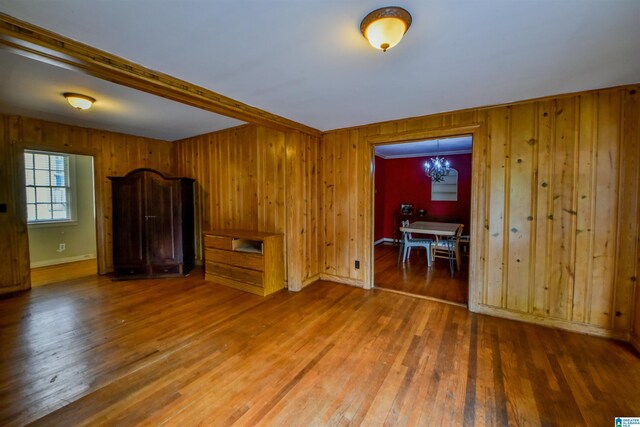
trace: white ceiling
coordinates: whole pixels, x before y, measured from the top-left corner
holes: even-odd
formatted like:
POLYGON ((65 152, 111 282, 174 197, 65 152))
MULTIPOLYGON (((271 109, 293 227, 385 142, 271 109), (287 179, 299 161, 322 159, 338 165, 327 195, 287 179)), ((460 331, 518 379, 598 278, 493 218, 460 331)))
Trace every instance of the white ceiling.
POLYGON ((243 122, 125 87, 87 75, 28 58, 0 49, 0 113, 21 115, 63 123, 173 141, 187 137, 239 125, 243 122), (90 110, 80 111, 71 108, 62 94, 66 92, 76 92, 94 97, 97 101, 90 110))
POLYGON ((450 155, 471 153, 472 145, 472 136, 462 136, 460 137, 455 137, 405 143, 375 146, 375 153, 376 155, 385 159, 402 158, 441 155, 450 155))
MULTIPOLYGON (((370 47, 359 31, 360 20, 370 11, 389 2, 362 0, 182 0, 55 0, 0 0, 0 11, 71 38, 204 87, 237 100, 322 130, 565 93, 640 82, 640 0, 408 0, 397 3, 411 12, 414 22, 400 45, 384 53, 370 47)), ((172 125, 180 135, 191 133, 192 124, 172 125)), ((144 107, 154 111, 156 100, 144 107)))

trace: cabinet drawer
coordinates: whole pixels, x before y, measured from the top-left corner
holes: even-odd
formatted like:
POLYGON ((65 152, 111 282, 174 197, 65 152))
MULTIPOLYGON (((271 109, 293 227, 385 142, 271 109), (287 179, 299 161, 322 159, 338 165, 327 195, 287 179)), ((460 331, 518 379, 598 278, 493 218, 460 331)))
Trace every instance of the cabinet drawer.
POLYGON ((232 241, 235 240, 231 237, 210 235, 204 234, 204 248, 215 248, 228 250, 232 250, 232 241))
POLYGON ((213 274, 217 276, 221 276, 244 282, 257 285, 262 287, 263 281, 263 272, 260 271, 237 267, 230 265, 207 261, 205 265, 205 270, 206 274, 213 274))
POLYGON ((153 265, 152 268, 152 274, 155 275, 176 275, 181 273, 180 269, 180 265, 153 265))
POLYGON ((149 273, 146 266, 114 266, 114 272, 115 276, 119 277, 136 276, 145 276, 149 273))
POLYGON ((256 270, 263 271, 263 259, 262 255, 216 249, 210 248, 205 248, 205 261, 231 265, 234 266, 256 270))

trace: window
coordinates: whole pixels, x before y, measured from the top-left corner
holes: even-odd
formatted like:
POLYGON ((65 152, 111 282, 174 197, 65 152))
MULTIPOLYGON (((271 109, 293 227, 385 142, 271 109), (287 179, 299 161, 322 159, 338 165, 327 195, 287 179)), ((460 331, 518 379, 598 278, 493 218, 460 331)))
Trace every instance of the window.
POLYGON ((25 151, 25 176, 26 182, 27 216, 29 224, 72 221, 73 219, 71 178, 70 173, 71 156, 65 154, 30 151, 25 151))
POLYGON ((449 175, 443 177, 443 180, 440 182, 432 182, 432 201, 457 201, 458 181, 458 172, 454 169, 450 169, 449 175))

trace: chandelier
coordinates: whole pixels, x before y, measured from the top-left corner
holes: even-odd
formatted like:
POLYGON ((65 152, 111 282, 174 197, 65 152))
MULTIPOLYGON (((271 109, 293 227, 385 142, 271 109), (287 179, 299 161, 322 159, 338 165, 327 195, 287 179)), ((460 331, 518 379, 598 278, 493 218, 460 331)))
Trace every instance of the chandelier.
POLYGON ((450 171, 450 162, 442 157, 439 157, 439 140, 437 140, 437 153, 435 158, 432 158, 426 162, 424 166, 426 175, 434 182, 442 182, 445 176, 449 175, 450 171))

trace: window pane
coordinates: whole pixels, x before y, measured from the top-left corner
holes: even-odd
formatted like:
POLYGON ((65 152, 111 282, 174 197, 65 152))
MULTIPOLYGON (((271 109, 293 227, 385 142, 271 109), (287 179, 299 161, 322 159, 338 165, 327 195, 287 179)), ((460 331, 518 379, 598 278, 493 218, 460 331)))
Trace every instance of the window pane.
POLYGON ((63 171, 51 171, 51 186, 66 186, 65 172, 63 171))
POLYGON ((34 185, 34 172, 32 169, 28 169, 26 170, 25 171, 26 181, 26 185, 34 185))
POLYGON ((36 187, 36 196, 37 202, 41 203, 46 202, 50 203, 51 201, 51 189, 48 187, 36 187))
POLYGON ((52 217, 54 219, 68 219, 68 215, 67 206, 66 204, 53 204, 52 217))
POLYGON ((65 188, 53 188, 52 191, 52 201, 55 203, 67 203, 67 192, 65 188))
POLYGON ((35 203, 36 201, 35 188, 30 187, 32 188, 26 188, 27 203, 35 203))
POLYGON ((33 204, 29 204, 28 203, 27 208, 28 221, 32 221, 36 220, 36 206, 33 204))
POLYGON ((37 218, 39 220, 48 220, 52 219, 51 210, 51 205, 49 204, 38 204, 37 206, 36 204, 37 218))
POLYGON ((33 154, 31 153, 25 152, 25 168, 33 168, 33 154))
POLYGON ((35 185, 42 186, 49 186, 50 184, 50 174, 48 170, 35 170, 35 185))
POLYGON ((34 167, 37 169, 49 170, 49 155, 43 154, 38 154, 34 153, 34 167))
POLYGON ((50 158, 51 169, 53 170, 64 171, 65 167, 65 157, 63 156, 59 156, 51 155, 50 158))
POLYGON ((31 222, 71 219, 71 215, 69 202, 70 198, 70 188, 68 166, 68 155, 55 153, 25 152, 25 173, 28 219, 31 222))

